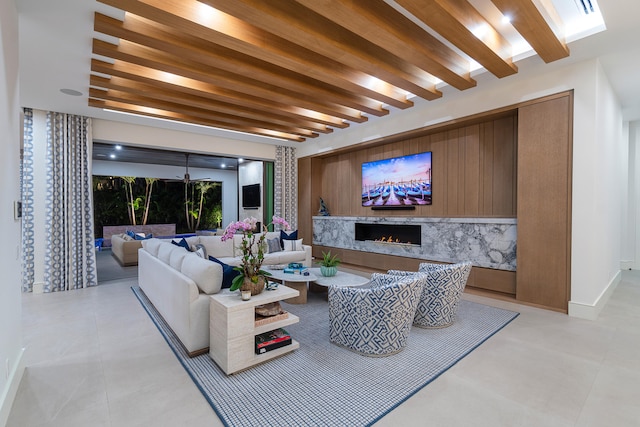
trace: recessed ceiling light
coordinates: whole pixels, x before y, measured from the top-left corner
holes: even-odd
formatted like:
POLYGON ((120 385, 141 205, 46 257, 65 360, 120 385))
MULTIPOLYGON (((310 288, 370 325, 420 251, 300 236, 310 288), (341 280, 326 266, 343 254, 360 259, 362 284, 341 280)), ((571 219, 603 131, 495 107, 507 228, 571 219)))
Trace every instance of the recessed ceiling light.
POLYGON ((82 96, 82 92, 77 91, 72 89, 66 88, 62 88, 64 89, 60 89, 60 93, 61 92, 64 94, 72 96, 82 96))
POLYGON ((224 164, 221 164, 221 168, 226 168, 226 164, 222 163, 224 164))
POLYGON ((509 24, 511 21, 511 16, 507 15, 504 15, 502 18, 502 24, 509 24))
POLYGON ((122 148, 122 146, 118 144, 119 145, 115 145, 115 149, 117 150, 121 150, 122 148))
POLYGON ((110 154, 110 156, 108 156, 112 159, 115 159, 116 157, 116 155, 114 154, 110 154))
POLYGON ((239 158, 238 161, 238 163, 241 163, 245 160, 243 158, 239 158))

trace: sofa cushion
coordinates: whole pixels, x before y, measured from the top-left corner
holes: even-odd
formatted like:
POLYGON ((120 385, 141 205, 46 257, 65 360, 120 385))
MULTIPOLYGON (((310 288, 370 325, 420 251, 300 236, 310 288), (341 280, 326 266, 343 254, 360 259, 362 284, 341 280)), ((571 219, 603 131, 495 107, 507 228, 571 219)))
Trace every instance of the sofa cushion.
POLYGON ((284 243, 285 240, 297 240, 298 238, 298 230, 287 232, 281 229, 280 233, 280 237, 281 245, 283 249, 285 248, 284 243))
POLYGON ((233 279, 237 276, 241 274, 241 273, 235 270, 233 266, 227 264, 214 257, 209 256, 209 260, 216 263, 220 264, 223 270, 223 279, 221 288, 230 288, 232 284, 233 279))
POLYGON ((229 257, 233 257, 234 253, 233 240, 231 239, 224 241, 221 240, 221 236, 199 236, 199 243, 203 245, 206 249, 207 256, 212 256, 216 258, 229 257))
POLYGON ((266 241, 267 245, 267 253, 273 253, 281 251, 282 249, 279 238, 275 238, 269 239, 268 237, 266 241))
POLYGON ((173 245, 167 242, 162 242, 158 250, 157 258, 163 262, 169 265, 171 253, 174 249, 177 250, 183 250, 183 249, 175 247, 175 245, 173 245))
MULTIPOLYGON (((243 255, 241 250, 242 246, 242 242, 244 235, 240 233, 233 236, 233 243, 234 255, 232 255, 236 257, 240 257, 243 255)), ((258 246, 260 237, 263 233, 254 233, 255 239, 251 249, 254 254, 257 254, 258 250, 258 246)), ((266 241, 263 247, 263 252, 266 252, 266 241)))
POLYGON ((298 239, 296 240, 284 240, 284 251, 301 251, 303 250, 302 243, 303 239, 298 239))
POLYGON ((186 256, 183 260, 181 271, 184 275, 192 279, 203 293, 208 294, 213 294, 220 291, 223 279, 222 265, 199 257, 194 255, 195 256, 186 256))
POLYGON ((134 239, 137 240, 147 240, 153 238, 153 234, 151 233, 147 235, 146 235, 143 233, 137 233, 135 234, 134 235, 134 239))
POLYGON ((191 251, 191 248, 189 244, 184 237, 179 240, 175 239, 171 240, 171 243, 177 246, 183 247, 184 248, 189 251, 191 251))
POLYGON ((208 259, 208 256, 206 248, 201 244, 197 244, 195 245, 195 249, 193 252, 199 257, 204 259, 208 259))
POLYGON ((142 241, 142 247, 148 252, 155 257, 157 257, 159 248, 160 246, 163 242, 156 238, 152 238, 154 239, 150 239, 142 241))
POLYGON ((265 255, 263 265, 266 266, 282 264, 287 264, 291 262, 304 262, 306 254, 304 251, 279 251, 281 252, 267 254, 265 255))
POLYGON ((169 265, 176 270, 181 271, 183 261, 186 256, 192 254, 186 250, 181 250, 178 248, 174 248, 170 255, 169 261, 169 265))

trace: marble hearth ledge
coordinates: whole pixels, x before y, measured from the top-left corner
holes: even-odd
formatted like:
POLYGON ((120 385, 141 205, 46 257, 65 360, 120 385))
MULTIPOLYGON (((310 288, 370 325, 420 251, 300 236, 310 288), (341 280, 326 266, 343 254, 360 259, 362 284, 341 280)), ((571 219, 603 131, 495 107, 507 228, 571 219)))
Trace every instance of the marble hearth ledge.
POLYGON ((440 218, 376 217, 318 216, 313 216, 313 244, 353 250, 444 262, 459 262, 469 260, 474 266, 511 271, 516 271, 516 254, 517 218, 440 218), (369 224, 385 224, 389 225, 404 224, 421 226, 421 245, 387 245, 370 241, 355 241, 355 222, 369 224))

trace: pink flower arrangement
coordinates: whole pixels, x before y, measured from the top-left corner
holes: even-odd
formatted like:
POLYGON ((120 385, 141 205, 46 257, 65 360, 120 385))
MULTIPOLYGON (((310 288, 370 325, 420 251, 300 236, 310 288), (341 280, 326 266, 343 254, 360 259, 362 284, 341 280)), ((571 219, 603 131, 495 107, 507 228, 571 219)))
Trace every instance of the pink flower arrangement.
POLYGON ((233 291, 240 288, 244 282, 244 278, 250 278, 253 283, 258 283, 259 277, 271 275, 260 269, 264 260, 264 254, 266 234, 268 226, 272 225, 278 225, 285 230, 290 230, 290 226, 284 218, 273 216, 271 223, 263 227, 262 233, 258 234, 257 225, 257 219, 252 217, 246 219, 242 221, 237 221, 232 223, 227 226, 221 240, 224 241, 232 239, 235 234, 239 233, 243 234, 242 240, 240 248, 242 252, 242 261, 240 266, 233 268, 242 274, 235 277, 229 290, 233 291))

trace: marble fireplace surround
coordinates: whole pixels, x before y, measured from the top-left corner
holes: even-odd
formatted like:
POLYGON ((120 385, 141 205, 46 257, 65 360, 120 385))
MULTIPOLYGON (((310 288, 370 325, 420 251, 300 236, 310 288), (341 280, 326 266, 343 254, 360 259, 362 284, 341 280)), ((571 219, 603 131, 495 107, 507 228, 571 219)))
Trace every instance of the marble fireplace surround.
POLYGON ((373 217, 318 216, 313 216, 313 244, 346 249, 451 263, 469 260, 474 266, 509 271, 516 271, 516 252, 517 220, 513 218, 441 218, 373 217), (388 244, 371 241, 359 241, 355 239, 355 223, 395 225, 396 224, 421 225, 421 245, 388 244))

